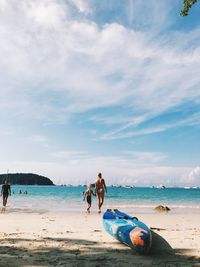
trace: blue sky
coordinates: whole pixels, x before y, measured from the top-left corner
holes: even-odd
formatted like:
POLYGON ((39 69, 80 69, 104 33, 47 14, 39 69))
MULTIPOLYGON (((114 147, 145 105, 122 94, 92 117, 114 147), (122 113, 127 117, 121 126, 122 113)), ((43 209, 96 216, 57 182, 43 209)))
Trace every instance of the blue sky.
POLYGON ((187 185, 200 185, 200 86, 200 21, 200 3, 193 6, 188 17, 183 18, 178 15, 183 5, 181 0, 127 0, 123 1, 115 0, 88 1, 78 0, 6 0, 0 2, 0 124, 0 172, 32 172, 47 176, 57 183, 71 183, 75 184, 93 182, 98 172, 102 172, 108 184, 132 184, 140 186, 164 184, 168 186, 187 185))

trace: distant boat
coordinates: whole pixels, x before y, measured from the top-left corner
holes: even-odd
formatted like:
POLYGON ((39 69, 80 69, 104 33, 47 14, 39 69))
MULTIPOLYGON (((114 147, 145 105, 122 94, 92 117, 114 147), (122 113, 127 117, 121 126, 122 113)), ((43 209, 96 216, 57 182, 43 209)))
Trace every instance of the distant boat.
POLYGON ((134 186, 124 185, 126 186, 121 186, 124 188, 134 188, 134 186))
POLYGON ((200 189, 198 188, 200 187, 196 186, 191 187, 187 186, 183 188, 186 189, 200 189))
POLYGON ((160 185, 156 187, 159 189, 163 189, 167 188, 163 185, 160 185))

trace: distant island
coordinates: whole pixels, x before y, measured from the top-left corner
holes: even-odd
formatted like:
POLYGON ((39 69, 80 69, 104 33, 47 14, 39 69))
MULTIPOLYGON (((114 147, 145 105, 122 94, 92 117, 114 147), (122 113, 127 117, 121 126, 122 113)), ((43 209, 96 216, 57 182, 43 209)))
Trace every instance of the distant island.
POLYGON ((12 185, 52 185, 52 186, 54 185, 52 181, 48 178, 43 176, 31 173, 15 173, 11 174, 0 174, 0 184, 4 184, 3 183, 6 178, 8 178, 9 183, 12 185))

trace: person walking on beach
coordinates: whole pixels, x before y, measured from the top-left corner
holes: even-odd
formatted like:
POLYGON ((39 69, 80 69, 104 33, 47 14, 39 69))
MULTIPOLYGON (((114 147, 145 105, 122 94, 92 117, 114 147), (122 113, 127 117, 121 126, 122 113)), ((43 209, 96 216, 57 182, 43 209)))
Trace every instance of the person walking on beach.
POLYGON ((85 201, 85 197, 86 198, 88 205, 87 212, 90 213, 90 209, 92 204, 92 195, 96 196, 92 190, 91 188, 91 184, 89 184, 87 189, 84 193, 84 196, 83 201, 85 201))
POLYGON ((95 183, 96 192, 98 199, 98 206, 99 210, 98 213, 101 213, 101 208, 104 202, 104 196, 105 190, 107 194, 107 190, 106 186, 105 181, 102 177, 102 175, 103 174, 99 173, 97 179, 95 183))
POLYGON ((7 178, 4 182, 3 186, 2 184, 1 197, 3 194, 3 206, 5 207, 7 203, 7 201, 9 194, 11 197, 11 191, 9 183, 8 185, 8 181, 7 178))

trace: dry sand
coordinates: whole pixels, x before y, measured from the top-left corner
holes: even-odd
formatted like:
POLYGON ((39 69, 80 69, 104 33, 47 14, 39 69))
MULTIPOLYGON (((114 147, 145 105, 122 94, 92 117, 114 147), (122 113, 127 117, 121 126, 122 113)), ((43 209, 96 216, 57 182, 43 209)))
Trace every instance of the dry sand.
POLYGON ((150 255, 140 255, 111 237, 105 231, 102 224, 102 216, 94 213, 89 215, 85 213, 79 214, 39 213, 21 212, 8 210, 6 213, 0 213, 0 266, 6 267, 13 266, 78 266, 82 267, 87 266, 141 266, 177 267, 196 266, 200 266, 200 214, 193 215, 189 214, 185 215, 159 214, 134 214, 150 227, 157 228, 153 230, 153 245, 150 255))

